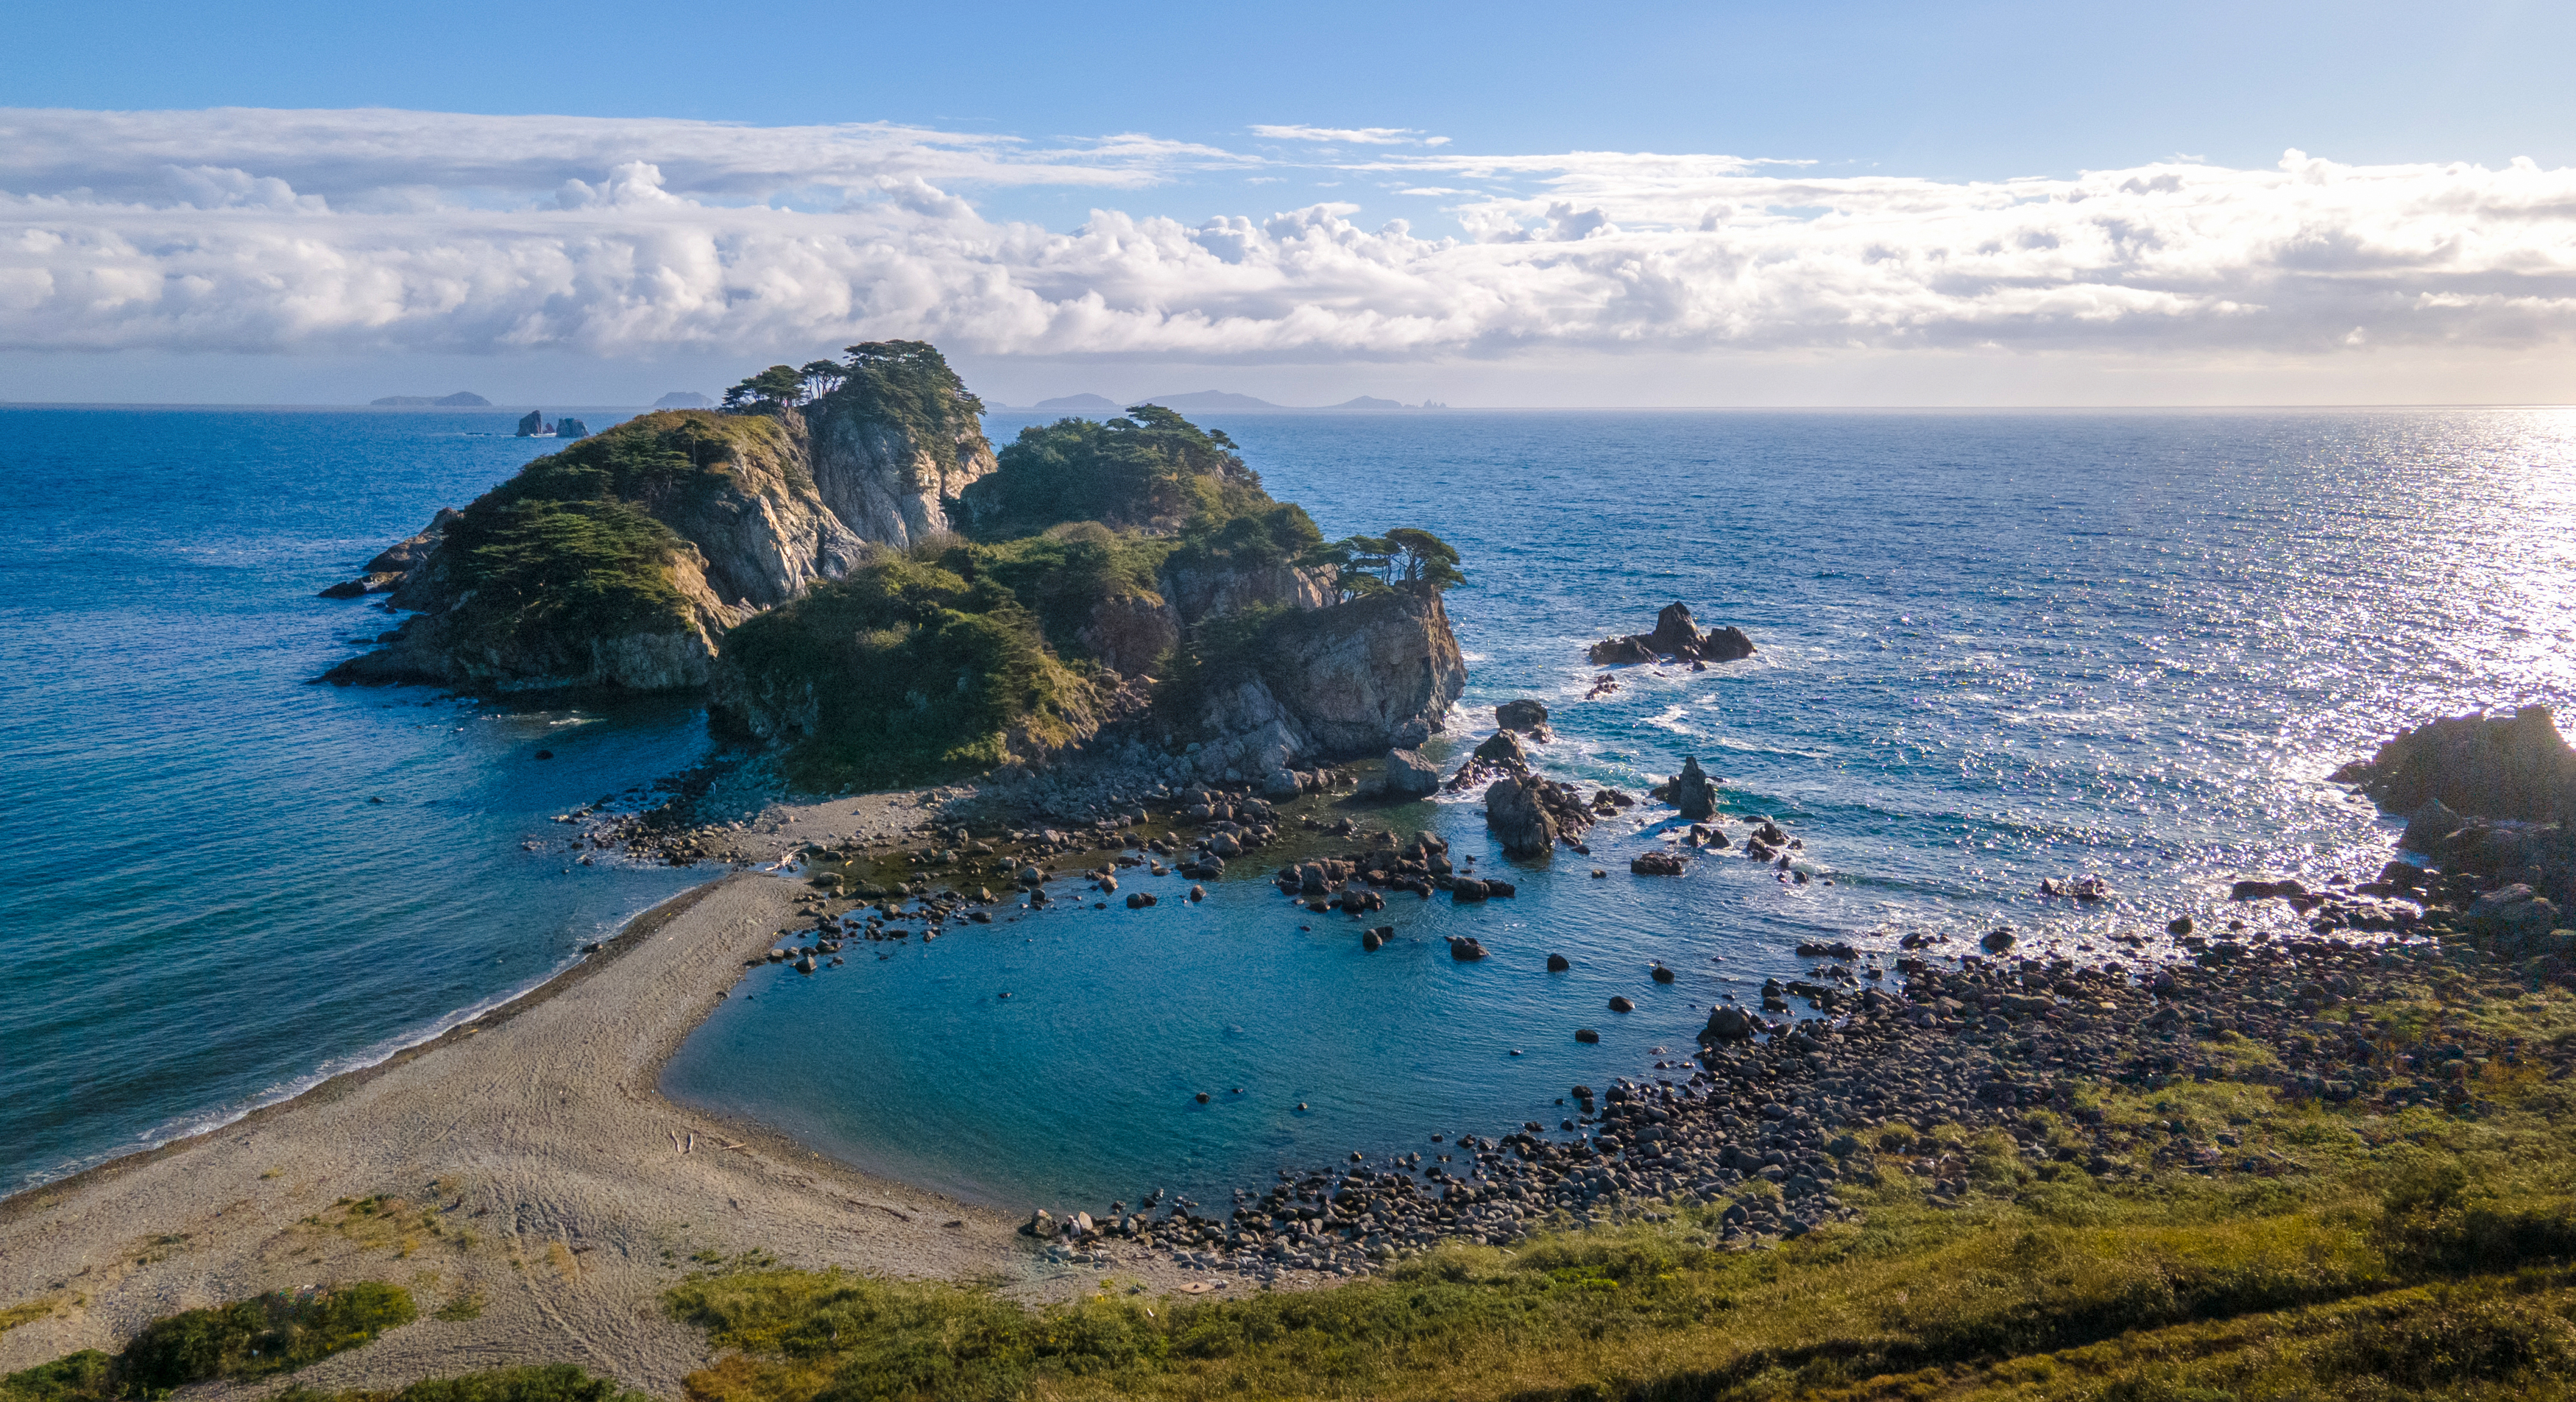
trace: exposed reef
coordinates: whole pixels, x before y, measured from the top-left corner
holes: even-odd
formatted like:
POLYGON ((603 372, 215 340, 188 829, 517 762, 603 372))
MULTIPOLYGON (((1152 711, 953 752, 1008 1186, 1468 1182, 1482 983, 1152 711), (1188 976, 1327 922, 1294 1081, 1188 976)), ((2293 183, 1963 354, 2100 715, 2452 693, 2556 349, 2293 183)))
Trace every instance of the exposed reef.
POLYGON ((1751 640, 1740 628, 1724 626, 1704 632, 1698 628, 1687 605, 1676 601, 1661 609, 1653 632, 1605 639, 1590 646, 1587 657, 1596 666, 1655 662, 1663 658, 1696 663, 1733 661, 1752 656, 1756 650, 1751 640))

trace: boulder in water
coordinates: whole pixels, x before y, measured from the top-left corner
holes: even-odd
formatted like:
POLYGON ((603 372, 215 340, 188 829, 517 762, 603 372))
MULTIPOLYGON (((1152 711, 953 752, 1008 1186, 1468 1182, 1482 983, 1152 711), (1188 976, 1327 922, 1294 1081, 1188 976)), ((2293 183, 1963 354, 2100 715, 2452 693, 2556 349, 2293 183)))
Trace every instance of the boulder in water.
POLYGON ((1528 734, 1532 739, 1543 741, 1553 736, 1549 726, 1550 713, 1542 702, 1525 698, 1506 702, 1496 707, 1495 712, 1498 725, 1503 729, 1528 734))
POLYGON ((1677 853, 1655 850, 1642 853, 1631 860, 1631 874, 1655 876, 1681 876, 1686 868, 1685 860, 1677 853))
POLYGON ((1385 760, 1385 788, 1390 796, 1404 798, 1421 798, 1436 793, 1441 785, 1441 776, 1437 767, 1415 749, 1390 749, 1385 760))
POLYGON ((2343 766, 2331 776, 2334 781, 2355 784, 2385 811, 2415 814, 2437 801, 2459 816, 2563 822, 2576 817, 2576 751, 2560 736, 2549 706, 2520 707, 2510 717, 2475 714, 2439 719, 2403 732, 2382 745, 2372 758, 2343 766))
POLYGON ((1527 783, 1513 776, 1496 780, 1487 792, 1487 823, 1510 856, 1527 858, 1550 853, 1559 833, 1554 819, 1538 799, 1534 781, 1527 783))
POLYGON ((1686 756, 1684 767, 1668 784, 1669 798, 1684 819, 1697 822, 1713 817, 1716 809, 1716 787, 1699 765, 1695 756, 1686 756))

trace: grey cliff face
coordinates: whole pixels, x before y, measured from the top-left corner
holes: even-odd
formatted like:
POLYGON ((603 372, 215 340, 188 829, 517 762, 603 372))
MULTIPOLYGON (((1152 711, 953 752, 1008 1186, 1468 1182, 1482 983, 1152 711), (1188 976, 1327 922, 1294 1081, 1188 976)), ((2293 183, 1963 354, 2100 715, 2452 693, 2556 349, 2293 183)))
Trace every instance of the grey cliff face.
POLYGON ((1437 724, 1462 693, 1467 671, 1438 593, 1398 589, 1288 619, 1264 674, 1286 705, 1296 712, 1323 753, 1338 755, 1379 752, 1394 745, 1413 722, 1437 724))
POLYGON ((667 504, 654 514, 700 551, 704 561, 705 588, 721 607, 716 617, 701 620, 716 634, 753 613, 798 597, 819 580, 842 577, 865 559, 870 538, 855 532, 821 500, 803 467, 801 426, 791 417, 784 422, 790 448, 780 455, 736 450, 728 465, 732 489, 667 504))
POLYGON ((941 454, 894 423, 861 417, 827 397, 803 413, 814 485, 823 505, 860 539, 904 547, 953 527, 944 503, 959 496, 970 483, 997 470, 993 449, 980 431, 962 433, 947 447, 955 465, 943 467, 941 454))
POLYGON ((1283 605, 1305 611, 1326 608, 1338 598, 1335 572, 1328 568, 1305 568, 1284 564, 1166 570, 1158 581, 1164 597, 1176 611, 1184 627, 1250 606, 1283 605))
POLYGON ((1259 675, 1212 696, 1193 723, 1205 736, 1198 767, 1212 774, 1230 770, 1256 779, 1305 760, 1409 750, 1438 726, 1465 686, 1465 664, 1437 593, 1397 590, 1292 616, 1265 640, 1269 651, 1259 675))

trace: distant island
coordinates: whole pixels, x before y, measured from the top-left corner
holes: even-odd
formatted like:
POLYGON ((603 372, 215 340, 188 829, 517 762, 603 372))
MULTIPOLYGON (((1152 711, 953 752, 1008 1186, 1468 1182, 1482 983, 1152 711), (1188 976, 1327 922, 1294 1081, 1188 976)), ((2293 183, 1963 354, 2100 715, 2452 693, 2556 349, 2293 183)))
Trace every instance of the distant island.
POLYGON ((1046 399, 1029 406, 1032 411, 1072 414, 1118 414, 1137 404, 1153 404, 1177 410, 1220 410, 1298 412, 1377 412, 1447 408, 1446 404, 1427 400, 1420 405, 1363 395, 1336 404, 1321 406, 1285 406, 1244 394, 1211 390, 1175 394, 1153 395, 1123 402, 1090 392, 1046 399))
POLYGON ((441 397, 415 396, 386 396, 371 401, 371 407, 490 407, 492 402, 473 392, 460 391, 441 397))
POLYGON ((672 391, 658 398, 651 407, 657 409, 680 408, 712 408, 716 401, 706 395, 692 391, 672 391))

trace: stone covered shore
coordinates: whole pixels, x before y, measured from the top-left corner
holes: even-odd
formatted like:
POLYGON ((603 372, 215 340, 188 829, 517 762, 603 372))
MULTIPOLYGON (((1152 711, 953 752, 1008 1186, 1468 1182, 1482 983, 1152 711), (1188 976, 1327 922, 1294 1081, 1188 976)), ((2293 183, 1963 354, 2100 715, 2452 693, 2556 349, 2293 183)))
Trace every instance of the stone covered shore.
MULTIPOLYGON (((2088 1080, 2155 1088, 2179 1078, 2251 1080, 2299 1097, 2433 1105, 2473 1114, 2472 1074, 2490 1058, 2539 1061, 2560 1077, 2576 1064, 2576 1047, 2489 1045, 2462 1031, 2404 1052, 2360 1039, 2328 1010, 2390 997, 2396 984, 2459 968, 2514 996, 2510 972, 2476 949, 2308 938, 2216 948, 2187 964, 2144 970, 1965 956, 1952 968, 1908 958, 1901 992, 1865 991, 1848 1017, 1801 1022, 1760 1038, 1706 1041, 1698 1058, 1657 1062, 1653 1074, 1569 1090, 1567 1117, 1492 1137, 1470 1135, 1387 1159, 1336 1164, 1238 1194, 1230 1210, 1041 1215, 1027 1230, 1048 1239, 1050 1256, 1076 1265, 1109 1266, 1160 1255, 1197 1268, 1275 1282, 1362 1273, 1456 1236, 1490 1244, 1684 1201, 1728 1202, 1722 1242, 1747 1246, 1800 1234, 1848 1213, 1834 1190, 1872 1148, 1913 1143, 1909 1168, 1934 1202, 1953 1203, 1965 1189, 1965 1163, 1923 1132, 1944 1124, 2006 1132, 2044 1174, 2121 1175, 2129 1163, 2075 1093, 2088 1080)), ((2299 1171, 2294 1161, 2246 1152, 2224 1130, 2203 1139, 2179 1131, 2153 1150, 2157 1164, 2263 1173, 2299 1171)))

